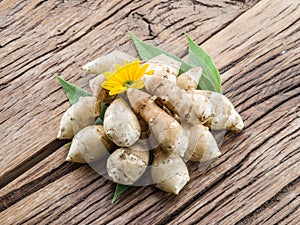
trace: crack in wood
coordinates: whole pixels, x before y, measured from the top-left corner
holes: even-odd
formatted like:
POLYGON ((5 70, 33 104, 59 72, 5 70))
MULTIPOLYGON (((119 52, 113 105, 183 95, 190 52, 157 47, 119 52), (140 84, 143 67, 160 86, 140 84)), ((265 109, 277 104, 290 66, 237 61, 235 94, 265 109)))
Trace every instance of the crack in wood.
POLYGON ((49 0, 43 0, 41 1, 34 6, 33 10, 39 7, 44 4, 44 3, 48 1, 49 0))
MULTIPOLYGON (((288 192, 288 190, 300 183, 300 177, 299 177, 292 181, 279 191, 277 194, 267 201, 262 205, 255 210, 248 214, 235 224, 237 225, 241 225, 250 223, 252 219, 255 215, 264 211, 264 209, 265 209, 272 206, 273 205, 288 192)), ((299 205, 298 207, 300 207, 299 205)), ((282 219, 284 219, 283 217, 282 219)))
POLYGON ((78 164, 72 164, 65 162, 58 167, 46 173, 42 176, 26 184, 17 189, 13 190, 5 195, 4 196, 0 196, 0 212, 3 211, 11 206, 15 204, 22 199, 43 188, 56 180, 77 169, 82 165, 78 164))
POLYGON ((192 0, 192 3, 195 5, 206 6, 204 7, 211 8, 224 8, 222 6, 215 4, 211 4, 202 2, 199 0, 192 0))
POLYGON ((32 167, 50 155, 54 152, 59 148, 66 144, 69 140, 56 140, 52 141, 48 144, 35 153, 35 154, 27 159, 21 164, 17 167, 19 168, 14 168, 14 170, 6 172, 0 179, 0 189, 22 174, 30 168, 32 167))

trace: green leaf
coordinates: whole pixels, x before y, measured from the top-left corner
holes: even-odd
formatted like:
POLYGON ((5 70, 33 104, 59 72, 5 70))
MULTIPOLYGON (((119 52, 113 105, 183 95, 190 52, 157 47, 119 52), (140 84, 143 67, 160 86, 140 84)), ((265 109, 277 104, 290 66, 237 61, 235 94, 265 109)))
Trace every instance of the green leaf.
POLYGON ((95 125, 103 125, 104 118, 105 112, 109 105, 108 103, 101 103, 100 108, 100 116, 96 119, 95 123, 97 124, 95 125))
POLYGON ((141 58, 146 61, 150 60, 152 58, 161 54, 164 54, 182 63, 180 69, 179 74, 181 74, 191 69, 192 67, 192 66, 183 61, 178 57, 173 55, 154 46, 146 43, 143 41, 139 39, 131 32, 129 32, 130 35, 134 43, 141 58))
POLYGON ((186 34, 187 39, 189 43, 189 54, 190 62, 186 63, 176 56, 175 56, 152 45, 146 43, 136 37, 133 33, 129 32, 130 35, 136 47, 141 58, 146 61, 160 54, 165 54, 170 57, 180 62, 181 62, 181 67, 179 73, 179 75, 195 67, 201 66, 203 70, 203 73, 199 81, 198 85, 198 89, 206 90, 210 90, 216 92, 222 92, 221 87, 220 75, 218 70, 215 65, 212 59, 202 48, 192 41, 190 37, 186 34))
POLYGON ((95 122, 95 125, 103 125, 103 121, 98 117, 95 122))
POLYGON ((90 96, 91 96, 91 94, 80 88, 66 81, 61 77, 57 74, 55 74, 55 76, 58 80, 62 86, 66 94, 68 99, 72 105, 79 101, 79 97, 90 96))
POLYGON ((104 117, 105 113, 107 108, 108 108, 109 104, 107 103, 101 103, 100 110, 100 116, 99 117, 102 122, 103 125, 104 117))
POLYGON ((115 191, 114 196, 112 200, 112 203, 114 203, 117 199, 119 196, 120 195, 130 187, 130 186, 125 185, 117 184, 115 191))
POLYGON ((206 90, 210 90, 216 92, 222 92, 221 85, 220 75, 218 70, 214 63, 212 57, 193 41, 187 33, 186 36, 189 46, 189 63, 193 66, 201 66, 203 70, 203 71, 202 75, 198 84, 198 89, 206 90))

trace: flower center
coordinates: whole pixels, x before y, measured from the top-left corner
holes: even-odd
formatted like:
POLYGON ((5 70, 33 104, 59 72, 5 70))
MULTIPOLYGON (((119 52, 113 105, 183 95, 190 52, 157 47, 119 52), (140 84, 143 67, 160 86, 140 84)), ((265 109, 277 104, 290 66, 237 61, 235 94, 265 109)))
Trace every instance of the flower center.
POLYGON ((130 80, 128 82, 127 80, 124 84, 124 88, 125 87, 129 88, 134 82, 135 81, 130 80))

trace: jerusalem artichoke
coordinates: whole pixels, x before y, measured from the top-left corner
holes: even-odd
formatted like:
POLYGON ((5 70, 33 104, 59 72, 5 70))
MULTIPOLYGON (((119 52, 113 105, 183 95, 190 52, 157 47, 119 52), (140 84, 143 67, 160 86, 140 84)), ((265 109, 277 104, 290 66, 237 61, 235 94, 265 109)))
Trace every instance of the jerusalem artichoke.
POLYGON ((182 189, 189 180, 189 174, 186 165, 182 159, 178 156, 173 154, 169 155, 161 151, 159 151, 154 154, 153 164, 151 168, 151 173, 152 179, 158 188, 164 191, 175 194, 177 195, 182 189))
POLYGON ((111 104, 107 109, 104 116, 104 129, 107 136, 112 141, 117 145, 121 147, 127 147, 132 145, 139 139, 141 132, 141 128, 138 119, 134 113, 123 99, 119 98, 119 99, 114 100, 111 104))
POLYGON ((206 90, 196 90, 198 91, 194 91, 194 93, 196 92, 208 98, 210 104, 212 108, 212 114, 211 116, 205 124, 214 130, 218 130, 225 129, 232 130, 237 132, 242 130, 244 126, 244 125, 243 121, 241 117, 235 109, 233 105, 227 97, 219 93, 206 90))
POLYGON ((177 77, 177 81, 176 82, 178 87, 179 87, 187 91, 189 90, 196 89, 198 85, 198 83, 201 77, 202 73, 202 68, 200 67, 196 67, 191 69, 177 77))
POLYGON ((153 58, 146 63, 149 64, 148 70, 154 70, 153 76, 158 76, 169 80, 173 83, 176 84, 176 76, 178 75, 181 64, 180 62, 174 59, 169 57, 164 54, 161 54, 153 58))
POLYGON ((101 84, 106 81, 106 77, 105 79, 104 75, 100 74, 93 78, 94 79, 89 80, 89 86, 91 90, 94 97, 98 98, 99 95, 105 96, 103 98, 107 97, 106 96, 103 91, 107 92, 101 87, 101 84))
POLYGON ((166 103, 167 107, 174 107, 171 110, 176 112, 180 118, 184 122, 193 123, 198 120, 195 114, 193 107, 193 103, 190 98, 184 90, 180 88, 175 84, 166 79, 154 76, 144 76, 143 79, 145 86, 146 90, 151 94, 157 96, 166 103))
POLYGON ((86 127, 77 133, 73 139, 66 161, 70 161, 80 163, 89 163, 100 159, 106 157, 108 157, 109 153, 112 148, 112 144, 105 134, 104 130, 102 125, 92 125, 87 127, 86 127))
POLYGON ((155 98, 146 93, 139 90, 130 88, 127 92, 128 99, 135 113, 142 117, 148 124, 151 131, 154 135, 161 146, 164 150, 170 153, 178 154, 179 156, 183 156, 188 144, 188 138, 184 130, 178 122, 155 104, 155 98))
POLYGON ((135 145, 128 148, 120 148, 113 152, 110 156, 107 161, 107 171, 108 175, 112 180, 114 182, 119 184, 128 185, 132 185, 143 175, 147 168, 149 161, 150 156, 148 148, 142 148, 137 145, 135 145))
POLYGON ((80 97, 78 102, 73 105, 64 113, 60 123, 60 128, 57 137, 59 139, 70 139, 79 131, 85 127, 94 124, 96 115, 95 114, 95 106, 96 98, 94 97, 80 97))
POLYGON ((212 107, 210 102, 206 95, 203 95, 203 92, 202 92, 198 90, 192 90, 194 89, 190 90, 187 93, 191 99, 193 103, 193 108, 196 115, 202 124, 209 120, 212 114, 212 107))
POLYGON ((193 126, 188 125, 185 127, 189 137, 189 144, 184 156, 185 159, 191 161, 196 162, 200 162, 209 161, 218 157, 222 154, 219 150, 216 142, 215 139, 211 133, 208 128, 199 123, 198 124, 191 125, 193 126))
POLYGON ((105 82, 106 78, 101 74, 99 75, 98 75, 89 81, 89 85, 93 95, 96 99, 95 106, 95 113, 97 117, 100 115, 100 108, 101 102, 102 102, 107 98, 108 94, 108 92, 103 88, 101 86, 102 83, 105 82))

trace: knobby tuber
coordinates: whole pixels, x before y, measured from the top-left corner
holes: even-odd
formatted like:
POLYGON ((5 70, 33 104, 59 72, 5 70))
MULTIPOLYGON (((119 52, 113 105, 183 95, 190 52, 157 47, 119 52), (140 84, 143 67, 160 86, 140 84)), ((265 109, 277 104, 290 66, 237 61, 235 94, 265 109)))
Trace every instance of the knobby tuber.
POLYGON ((182 158, 177 155, 172 154, 168 154, 158 150, 155 152, 153 161, 151 169, 151 173, 152 179, 158 188, 169 193, 178 194, 189 180, 189 175, 187 167, 185 163, 182 158))
POLYGON ((196 89, 198 85, 198 83, 201 77, 202 73, 202 68, 200 67, 196 67, 191 69, 177 77, 176 83, 178 87, 179 87, 187 91, 190 90, 196 89))
POLYGON ((75 134, 85 127, 94 124, 96 115, 95 114, 95 110, 96 98, 94 97, 80 97, 78 102, 73 105, 64 113, 60 123, 60 127, 59 130, 57 137, 59 139, 69 139, 73 138, 75 134))
POLYGON ((137 117, 126 102, 120 98, 113 101, 107 109, 104 116, 104 128, 105 132, 109 139, 119 146, 123 147, 127 147, 133 145, 139 138, 141 134, 141 128, 137 117))
POLYGON ((148 124, 151 131, 161 145, 162 149, 168 152, 183 156, 188 144, 188 138, 184 130, 178 122, 155 104, 155 98, 144 92, 137 89, 130 88, 127 92, 127 96, 133 109, 135 113, 142 117, 148 124))
POLYGON ((212 114, 212 107, 208 97, 198 90, 191 90, 187 92, 189 96, 192 101, 194 111, 201 123, 203 123, 207 122, 207 120, 211 118, 212 114))
POLYGON ((184 156, 185 159, 189 161, 198 162, 202 162, 209 161, 218 157, 222 154, 219 150, 215 139, 207 127, 203 126, 202 124, 198 123, 199 124, 190 125, 186 125, 185 128, 188 134, 189 138, 189 144, 184 156))
POLYGON ((181 63, 174 59, 169 57, 164 54, 161 54, 153 58, 146 63, 150 65, 149 66, 148 69, 154 71, 153 75, 156 76, 170 80, 172 83, 176 84, 176 78, 179 72, 179 71, 181 64, 181 63))
POLYGON ((120 148, 113 152, 109 157, 107 161, 107 172, 110 178, 116 183, 126 185, 132 185, 143 175, 147 168, 150 158, 149 149, 135 145, 134 145, 128 148, 120 148))
POLYGON ((100 95, 102 99, 105 99, 107 95, 105 89, 101 87, 102 83, 106 81, 106 79, 104 75, 100 74, 98 75, 92 79, 89 80, 89 86, 91 90, 94 97, 98 98, 100 95))
POLYGON ((207 101, 199 103, 197 104, 207 105, 207 107, 211 107, 211 116, 207 121, 205 124, 214 130, 220 130, 225 129, 234 131, 238 132, 242 130, 244 126, 243 120, 239 114, 235 109, 233 105, 227 97, 219 93, 205 90, 195 90, 193 94, 198 93, 203 96, 209 100, 208 104, 207 101))
POLYGON ((171 82, 169 80, 154 76, 144 76, 143 79, 146 89, 149 93, 158 97, 164 102, 165 102, 167 107, 173 106, 171 110, 178 114, 180 118, 183 122, 188 122, 193 124, 197 119, 193 107, 193 103, 188 95, 185 90, 182 89, 175 85, 171 82))
POLYGON ((96 99, 95 106, 95 113, 97 117, 100 115, 100 108, 101 102, 105 102, 104 101, 108 96, 108 92, 103 88, 101 86, 102 83, 105 82, 106 78, 101 74, 99 75, 98 75, 89 81, 89 85, 93 95, 96 99))
POLYGON ((99 160, 105 157, 108 157, 113 145, 110 140, 106 136, 102 125, 92 125, 87 127, 86 127, 77 133, 73 139, 66 161, 81 163, 89 163, 94 161, 99 160))

